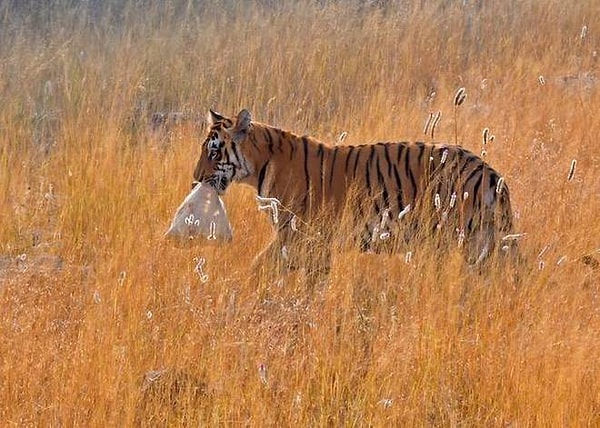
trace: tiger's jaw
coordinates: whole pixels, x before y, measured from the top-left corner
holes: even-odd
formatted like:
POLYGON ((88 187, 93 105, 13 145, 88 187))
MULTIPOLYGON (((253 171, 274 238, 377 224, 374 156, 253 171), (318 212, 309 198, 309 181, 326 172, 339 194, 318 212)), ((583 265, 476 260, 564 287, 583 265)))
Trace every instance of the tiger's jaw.
POLYGON ((213 165, 210 172, 196 174, 200 177, 196 180, 205 183, 216 190, 220 196, 224 194, 230 183, 236 179, 235 174, 236 170, 235 165, 218 163, 213 165))
POLYGON ((224 176, 219 176, 215 175, 208 178, 203 182, 209 185, 216 190, 219 196, 222 196, 225 192, 230 183, 230 179, 224 176))

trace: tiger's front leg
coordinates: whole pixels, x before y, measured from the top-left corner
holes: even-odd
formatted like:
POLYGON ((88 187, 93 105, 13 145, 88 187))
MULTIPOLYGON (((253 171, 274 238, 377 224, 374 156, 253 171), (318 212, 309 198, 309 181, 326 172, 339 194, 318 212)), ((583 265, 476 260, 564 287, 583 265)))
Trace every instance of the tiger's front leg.
POLYGON ((278 228, 274 237, 270 243, 256 256, 252 264, 251 273, 252 282, 261 285, 265 285, 274 279, 277 279, 291 270, 295 269, 295 263, 291 262, 290 255, 296 252, 292 248, 292 239, 295 232, 283 222, 278 224, 278 228))
POLYGON ((286 272, 288 268, 286 263, 288 256, 288 250, 285 240, 281 238, 279 232, 275 237, 255 258, 252 265, 252 270, 254 274, 258 274, 261 276, 268 274, 280 275, 286 272))
POLYGON ((302 270, 307 289, 312 290, 315 286, 324 281, 328 278, 331 268, 331 237, 326 237, 324 230, 313 234, 306 235, 299 233, 295 233, 287 240, 283 252, 287 270, 302 270))
POLYGON ((252 271, 256 281, 264 281, 274 277, 278 277, 295 270, 304 269, 309 286, 326 278, 329 273, 331 265, 331 251, 327 241, 318 237, 308 237, 293 231, 290 227, 279 229, 274 239, 270 243, 254 260, 252 271))

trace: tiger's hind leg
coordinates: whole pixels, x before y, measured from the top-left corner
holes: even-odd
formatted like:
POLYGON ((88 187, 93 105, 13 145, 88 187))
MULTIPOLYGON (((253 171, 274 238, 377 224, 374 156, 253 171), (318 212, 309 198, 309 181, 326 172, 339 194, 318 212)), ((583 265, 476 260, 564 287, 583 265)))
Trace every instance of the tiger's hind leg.
POLYGON ((305 248, 306 253, 304 257, 304 261, 303 265, 305 276, 305 283, 307 291, 311 294, 320 286, 328 280, 331 269, 331 249, 325 242, 324 244, 305 248))
POLYGON ((495 249, 496 245, 495 241, 496 237, 494 226, 492 222, 485 222, 470 232, 468 236, 465 237, 465 254, 468 264, 473 267, 478 267, 484 265, 493 253, 495 249))

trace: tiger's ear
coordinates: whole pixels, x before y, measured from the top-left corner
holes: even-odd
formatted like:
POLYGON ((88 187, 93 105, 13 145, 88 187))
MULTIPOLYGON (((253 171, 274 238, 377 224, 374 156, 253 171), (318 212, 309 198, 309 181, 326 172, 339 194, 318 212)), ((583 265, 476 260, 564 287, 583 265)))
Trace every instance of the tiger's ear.
POLYGON ((244 109, 238 113, 236 123, 232 130, 232 135, 235 140, 243 140, 248 134, 250 129, 251 121, 251 115, 249 111, 244 109))
POLYGON ((219 113, 211 109, 209 109, 209 113, 207 115, 206 120, 209 126, 213 126, 215 123, 226 120, 225 119, 225 117, 219 113))

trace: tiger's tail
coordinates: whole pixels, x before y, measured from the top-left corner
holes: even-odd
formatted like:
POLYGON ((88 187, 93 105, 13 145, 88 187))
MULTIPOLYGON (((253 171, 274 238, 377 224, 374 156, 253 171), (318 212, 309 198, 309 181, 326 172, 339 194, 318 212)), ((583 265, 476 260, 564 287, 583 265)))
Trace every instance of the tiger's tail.
POLYGON ((499 239, 497 239, 497 247, 499 251, 513 260, 519 260, 520 258, 518 254, 518 241, 522 234, 515 233, 514 228, 514 220, 509 191, 507 187, 505 187, 499 196, 498 203, 499 218, 498 219, 498 230, 500 233, 499 239))
POLYGON ((499 231, 505 235, 513 233, 513 214, 510 199, 509 191, 506 186, 500 194, 499 199, 500 214, 499 225, 499 231))

